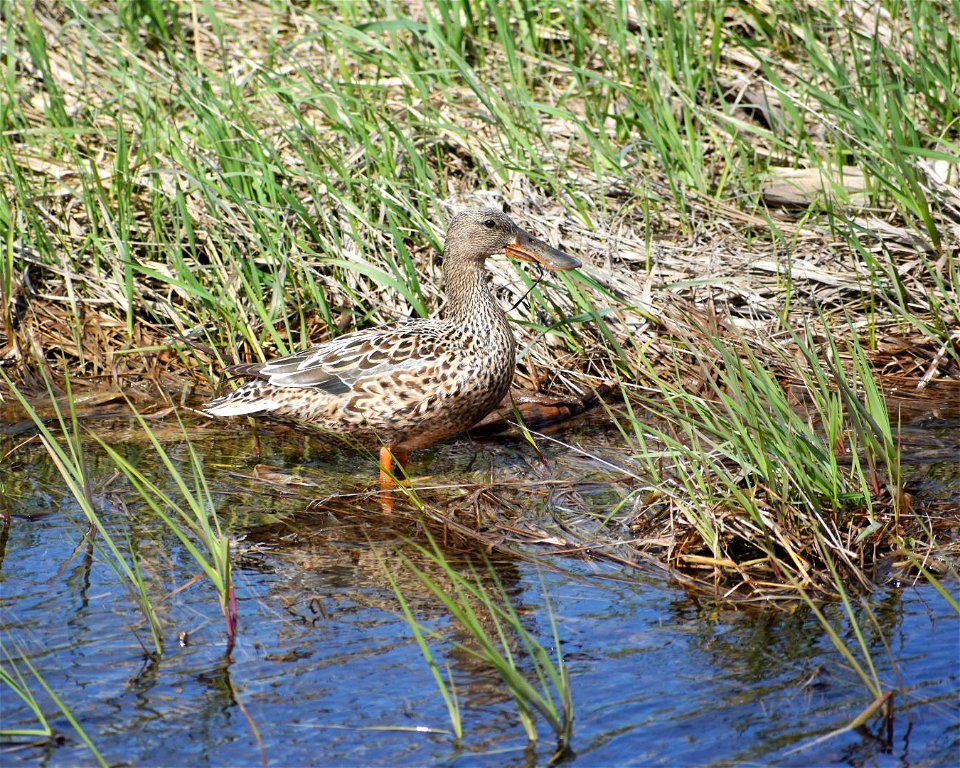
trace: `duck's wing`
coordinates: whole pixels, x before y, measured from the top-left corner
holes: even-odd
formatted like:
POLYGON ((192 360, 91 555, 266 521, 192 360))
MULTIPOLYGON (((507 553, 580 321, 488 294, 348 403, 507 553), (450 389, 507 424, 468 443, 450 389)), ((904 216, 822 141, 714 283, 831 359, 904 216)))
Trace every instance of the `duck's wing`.
POLYGON ((411 371, 421 368, 432 368, 443 355, 442 345, 433 321, 420 320, 384 328, 363 330, 332 339, 318 346, 261 364, 249 364, 234 366, 226 370, 239 375, 261 378, 278 387, 311 388, 322 390, 333 395, 345 394, 353 390, 360 381, 398 371, 411 371))

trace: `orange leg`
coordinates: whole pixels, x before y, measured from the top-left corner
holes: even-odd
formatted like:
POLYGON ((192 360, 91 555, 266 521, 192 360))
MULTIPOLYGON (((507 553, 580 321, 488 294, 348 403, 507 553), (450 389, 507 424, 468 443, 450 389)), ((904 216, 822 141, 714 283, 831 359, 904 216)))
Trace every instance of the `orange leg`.
POLYGON ((380 483, 382 488, 393 488, 399 480, 402 484, 406 477, 406 469, 409 459, 409 454, 406 449, 383 446, 380 450, 380 483), (393 471, 394 460, 396 461, 397 471, 393 471))

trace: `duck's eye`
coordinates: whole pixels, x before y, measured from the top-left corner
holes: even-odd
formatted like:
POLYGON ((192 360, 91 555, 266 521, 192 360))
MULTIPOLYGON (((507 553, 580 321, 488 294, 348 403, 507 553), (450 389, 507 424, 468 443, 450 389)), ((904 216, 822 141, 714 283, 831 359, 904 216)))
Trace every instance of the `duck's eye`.
POLYGON ((483 223, 484 226, 490 229, 494 228, 496 225, 496 223, 494 219, 486 219, 483 223))

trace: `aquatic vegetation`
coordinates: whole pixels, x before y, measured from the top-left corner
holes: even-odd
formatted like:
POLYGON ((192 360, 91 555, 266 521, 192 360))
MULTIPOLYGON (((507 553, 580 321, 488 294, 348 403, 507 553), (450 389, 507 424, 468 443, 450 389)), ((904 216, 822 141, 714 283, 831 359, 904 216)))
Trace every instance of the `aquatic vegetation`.
POLYGON ((881 553, 908 549, 907 538, 925 540, 926 516, 922 508, 907 508, 898 445, 889 409, 861 346, 849 340, 844 349, 831 334, 818 337, 811 328, 792 335, 792 347, 756 347, 732 332, 714 334, 691 325, 681 341, 701 370, 695 380, 685 373, 670 377, 649 367, 648 376, 657 386, 653 396, 625 390, 625 400, 636 405, 612 416, 636 451, 629 466, 648 492, 632 505, 628 522, 638 537, 673 541, 666 560, 676 568, 689 570, 728 595, 773 600, 796 597, 798 588, 840 595, 831 574, 836 567, 847 581, 868 590, 873 583, 872 570, 881 553), (682 520, 680 535, 667 533, 682 520))
MULTIPOLYGON (((539 715, 551 728, 557 740, 557 747, 551 763, 560 759, 569 751, 573 734, 574 712, 572 689, 563 658, 558 631, 548 599, 546 605, 553 636, 553 649, 546 648, 527 627, 491 563, 487 560, 481 572, 470 563, 464 574, 452 564, 434 538, 428 535, 429 548, 414 544, 415 549, 438 569, 439 576, 432 575, 401 553, 401 561, 439 601, 469 640, 454 642, 456 647, 488 664, 501 679, 516 703, 518 716, 530 743, 536 743, 539 737, 534 715, 539 715)), ((446 704, 457 741, 463 738, 463 715, 450 674, 444 679, 427 638, 445 642, 444 632, 430 629, 415 617, 396 580, 387 570, 387 574, 401 607, 446 704)))
MULTIPOLYGON (((117 575, 118 579, 129 591, 146 619, 152 643, 152 653, 161 654, 163 646, 163 630, 144 575, 133 551, 118 544, 117 535, 107 523, 95 496, 93 480, 87 470, 84 445, 71 394, 70 378, 65 379, 67 415, 65 415, 56 397, 50 399, 53 408, 56 433, 50 429, 20 390, 0 371, 10 391, 36 426, 43 445, 62 477, 68 492, 72 496, 89 523, 88 537, 103 559, 117 575)), ((48 380, 48 390, 52 395, 53 391, 48 380)))
MULTIPOLYGON (((114 447, 95 433, 91 436, 131 485, 134 492, 128 503, 145 504, 177 537, 217 590, 226 625, 229 649, 234 645, 237 623, 236 600, 232 578, 232 557, 229 537, 222 531, 201 461, 191 445, 184 428, 183 436, 191 465, 182 468, 164 448, 146 421, 131 404, 131 411, 154 450, 166 477, 180 492, 180 499, 172 497, 114 447), (194 485, 190 487, 187 477, 192 478, 194 485)), ((131 590, 148 621, 155 655, 163 652, 163 628, 134 548, 120 546, 95 495, 85 460, 83 439, 70 394, 70 382, 67 378, 67 399, 71 420, 68 426, 56 398, 51 398, 61 439, 56 439, 45 422, 18 388, 7 379, 9 388, 35 424, 43 444, 91 526, 90 535, 104 559, 131 590)))
POLYGON ((237 605, 232 573, 231 538, 222 530, 217 511, 201 459, 191 444, 185 427, 180 423, 189 463, 184 467, 167 452, 142 415, 131 406, 138 423, 152 446, 168 481, 172 481, 179 492, 179 499, 172 496, 103 439, 95 436, 98 443, 133 487, 139 502, 147 505, 178 539, 216 589, 225 623, 229 653, 235 642, 238 620, 237 605), (192 478, 193 485, 188 484, 188 478, 192 478))
POLYGON ((3 662, 0 666, 0 686, 8 691, 6 696, 15 696, 26 704, 36 719, 37 727, 10 728, 5 726, 0 726, 0 740, 7 742, 27 741, 35 743, 38 739, 44 742, 50 742, 57 738, 48 715, 34 691, 37 684, 42 689, 61 715, 66 719, 80 738, 89 749, 96 763, 104 768, 109 765, 97 749, 93 742, 62 698, 53 690, 31 662, 27 655, 18 649, 17 656, 11 656, 0 635, 0 650, 3 654, 3 662), (21 668, 26 667, 26 674, 21 668))

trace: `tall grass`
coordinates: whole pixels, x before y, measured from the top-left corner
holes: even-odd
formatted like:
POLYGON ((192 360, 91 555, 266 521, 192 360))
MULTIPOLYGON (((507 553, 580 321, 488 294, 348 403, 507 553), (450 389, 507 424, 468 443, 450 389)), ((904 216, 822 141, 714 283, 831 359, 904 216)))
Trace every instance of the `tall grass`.
MULTIPOLYGON (((698 534, 677 552, 678 561, 712 566, 731 575, 727 580, 733 590, 758 591, 800 588, 829 593, 829 579, 825 584, 815 573, 839 561, 845 577, 866 588, 870 582, 863 562, 851 552, 852 542, 883 541, 892 548, 900 530, 901 479, 898 450, 883 397, 858 344, 852 342, 844 351, 830 335, 819 341, 809 328, 804 335, 794 334, 793 343, 805 358, 802 365, 787 357, 761 362, 755 350, 738 338, 728 339, 699 331, 683 340, 700 362, 699 380, 707 392, 693 393, 680 381, 648 371, 660 394, 639 399, 647 412, 665 424, 658 427, 631 411, 622 429, 633 442, 648 482, 666 495, 670 515, 677 514, 698 534), (795 401, 779 377, 784 374, 798 377, 801 402, 795 401)), ((662 507, 662 496, 653 501, 656 508, 662 507)))
POLYGON ((59 472, 67 488, 89 523, 88 535, 104 561, 128 590, 145 618, 148 626, 154 654, 159 655, 163 649, 163 632, 161 623, 150 595, 146 578, 131 550, 122 546, 104 520, 95 497, 94 484, 88 471, 83 440, 71 397, 70 379, 65 379, 67 403, 70 410, 65 415, 51 386, 48 391, 54 411, 55 432, 50 429, 21 391, 0 371, 11 392, 37 427, 42 444, 59 472), (129 559, 124 551, 131 553, 129 559))
POLYGON ((102 449, 131 484, 139 501, 146 505, 178 539, 216 590, 224 618, 229 650, 234 646, 238 621, 237 603, 232 573, 231 540, 221 527, 202 461, 189 441, 185 427, 180 423, 189 458, 189 466, 181 467, 164 448, 141 414, 134 410, 138 425, 147 437, 165 473, 164 477, 172 481, 180 495, 175 496, 165 491, 142 470, 100 437, 95 437, 102 449))
MULTIPOLYGON (((430 313, 441 302, 433 256, 448 211, 443 204, 479 192, 548 213, 544 223, 601 235, 578 240, 603 255, 611 227, 624 227, 642 242, 675 232, 707 231, 740 212, 764 215, 761 197, 769 173, 783 167, 820 168, 831 191, 799 216, 801 232, 838 238, 840 255, 869 262, 880 299, 924 335, 942 344, 958 318, 955 265, 941 259, 947 192, 928 182, 924 162, 956 163, 960 51, 935 3, 908 0, 859 18, 831 0, 769 4, 582 3, 553 7, 468 0, 443 0, 421 8, 368 2, 287 8, 283 17, 272 4, 87 3, 65 1, 59 18, 20 0, 6 11, 0 164, 0 222, 4 227, 0 309, 9 338, 18 338, 23 320, 13 303, 27 276, 57 297, 72 338, 62 363, 91 374, 104 372, 91 344, 91 329, 102 325, 112 347, 127 346, 130 372, 159 346, 182 351, 185 338, 227 357, 180 351, 181 366, 207 380, 221 363, 291 351, 353 326, 430 313), (854 165, 867 175, 866 205, 912 233, 930 250, 905 281, 897 251, 861 242, 869 231, 843 184, 842 169, 854 165)), ((577 367, 604 366, 609 358, 630 377, 642 372, 621 349, 643 314, 587 280, 565 303, 536 303, 551 322, 582 315, 562 336, 567 351, 595 356, 577 367), (616 324, 597 313, 612 305, 622 314, 616 324)), ((634 268, 615 262, 615 283, 635 282, 634 268)), ((751 228, 743 238, 777 243, 777 234, 751 228)), ((956 23, 955 2, 943 10, 956 23)))
MULTIPOLYGON (((224 616, 229 650, 234 646, 238 619, 236 598, 232 576, 231 542, 221 528, 202 462, 190 443, 184 430, 190 465, 184 469, 170 456, 146 421, 131 405, 138 426, 147 437, 168 480, 176 487, 179 497, 170 494, 106 440, 95 434, 90 437, 97 443, 117 469, 131 484, 134 502, 144 505, 174 534, 201 569, 216 590, 224 616)), ((135 598, 148 623, 155 653, 160 654, 163 649, 163 628, 149 591, 149 586, 133 549, 119 545, 98 503, 85 456, 84 436, 81 431, 71 397, 70 379, 66 380, 66 400, 71 409, 66 420, 52 388, 48 390, 60 433, 55 435, 22 392, 0 371, 14 395, 38 429, 41 441, 90 525, 90 535, 104 559, 135 598)))

